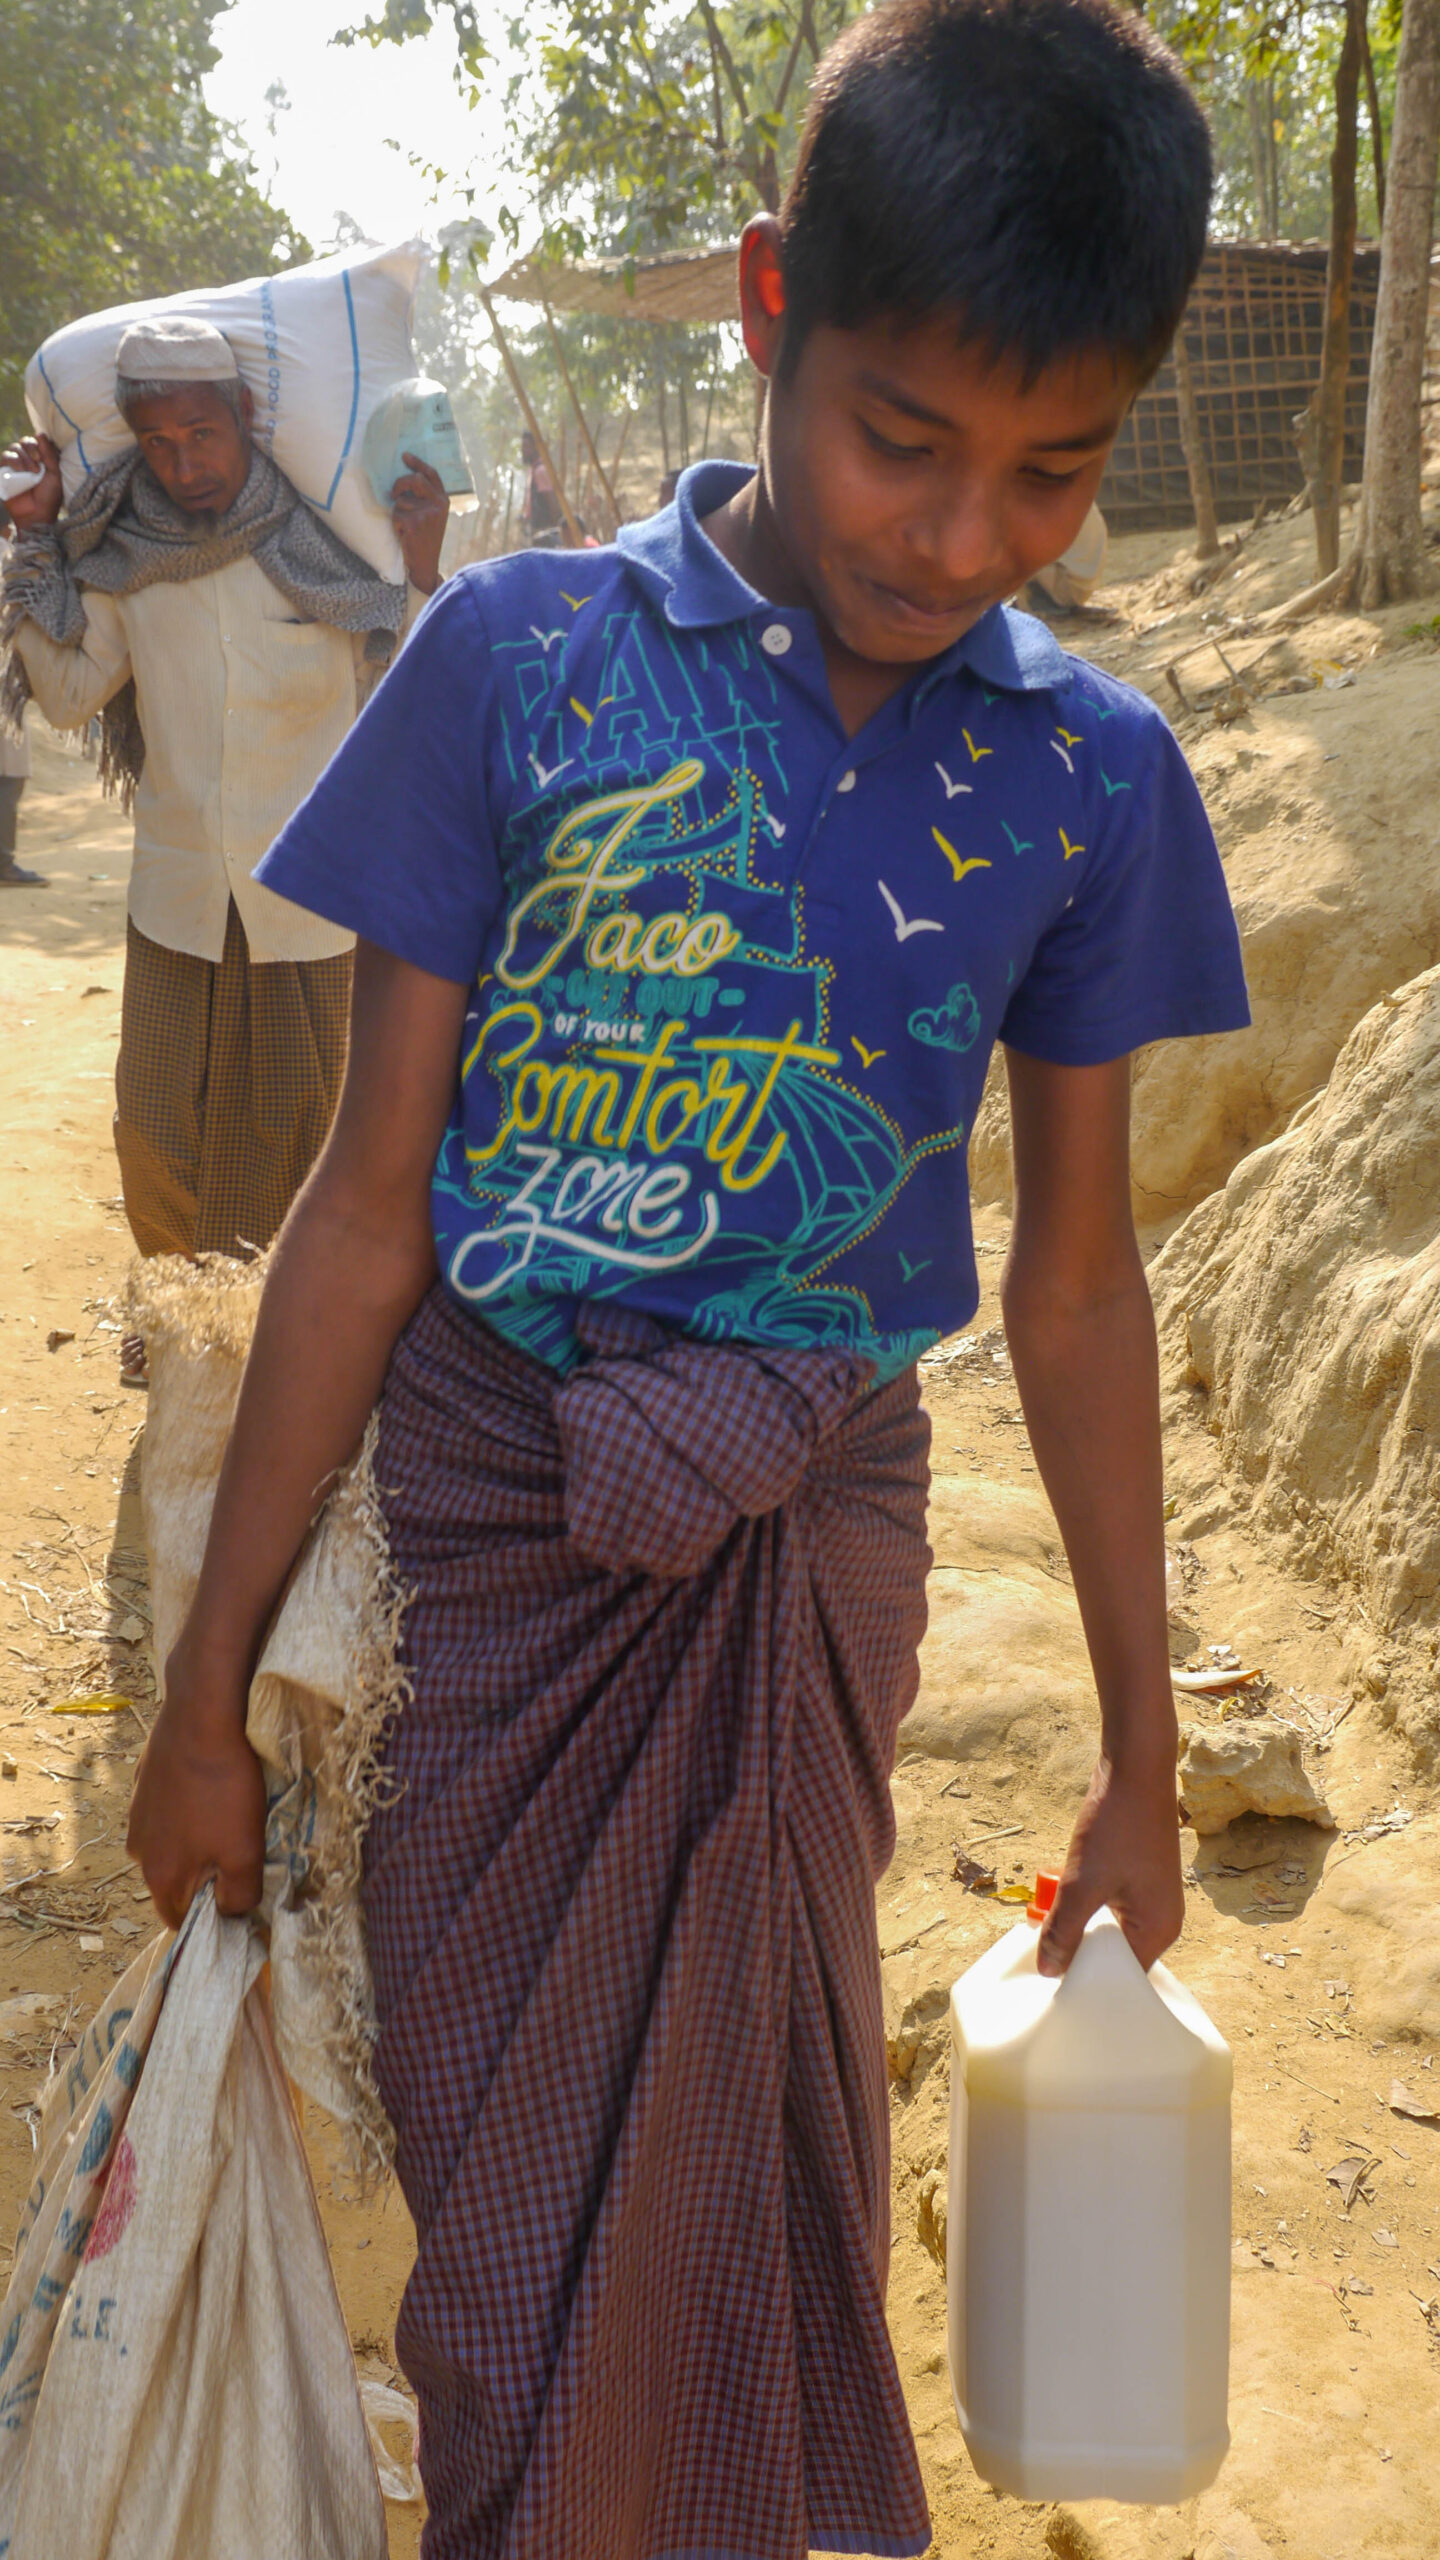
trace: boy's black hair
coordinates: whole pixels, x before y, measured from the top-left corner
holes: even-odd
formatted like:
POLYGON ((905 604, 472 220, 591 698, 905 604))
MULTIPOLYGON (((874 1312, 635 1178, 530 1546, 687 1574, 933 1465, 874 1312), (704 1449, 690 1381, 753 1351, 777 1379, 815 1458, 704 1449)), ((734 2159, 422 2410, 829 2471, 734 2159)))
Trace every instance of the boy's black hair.
POLYGON ((785 377, 815 324, 855 328, 884 315, 915 321, 953 310, 963 340, 1018 359, 1028 382, 1062 356, 1101 346, 1151 376, 1176 330, 1204 248, 1212 171, 1208 127, 1177 61, 1141 17, 1106 0, 885 0, 839 37, 817 68, 795 173, 780 214, 786 319, 779 371, 785 377))

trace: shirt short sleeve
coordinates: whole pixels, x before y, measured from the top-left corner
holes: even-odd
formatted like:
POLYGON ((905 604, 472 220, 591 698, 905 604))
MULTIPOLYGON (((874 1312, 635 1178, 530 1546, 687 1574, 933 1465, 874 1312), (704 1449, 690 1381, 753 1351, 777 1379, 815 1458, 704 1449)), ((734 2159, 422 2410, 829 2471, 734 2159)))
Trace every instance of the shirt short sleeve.
POLYGON ((436 976, 467 985, 477 970, 487 930, 502 902, 496 821, 488 800, 486 747, 494 699, 488 638, 475 582, 462 574, 439 589, 335 756, 256 869, 256 878, 279 894, 436 976))
POLYGON ((1103 801, 1090 803, 1083 871, 1068 904, 1042 935, 1001 1022, 1000 1039, 1021 1052, 1060 1065, 1102 1064, 1155 1040, 1244 1029, 1250 1018, 1238 935, 1219 854, 1196 783, 1170 730, 1153 706, 1115 686, 1114 728, 1107 725, 1103 801))

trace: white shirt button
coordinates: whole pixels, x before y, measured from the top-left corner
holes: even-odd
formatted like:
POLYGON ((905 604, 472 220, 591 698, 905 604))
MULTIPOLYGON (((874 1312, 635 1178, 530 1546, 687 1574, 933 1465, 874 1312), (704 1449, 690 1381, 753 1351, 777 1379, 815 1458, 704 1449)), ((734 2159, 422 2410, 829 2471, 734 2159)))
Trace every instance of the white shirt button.
POLYGON ((773 657, 780 657, 787 653, 792 646, 793 634, 787 626, 774 624, 765 628, 760 635, 762 649, 773 657))
POLYGON ((855 770, 851 769, 841 777, 836 787, 838 792, 849 792, 855 788, 857 778, 855 770))

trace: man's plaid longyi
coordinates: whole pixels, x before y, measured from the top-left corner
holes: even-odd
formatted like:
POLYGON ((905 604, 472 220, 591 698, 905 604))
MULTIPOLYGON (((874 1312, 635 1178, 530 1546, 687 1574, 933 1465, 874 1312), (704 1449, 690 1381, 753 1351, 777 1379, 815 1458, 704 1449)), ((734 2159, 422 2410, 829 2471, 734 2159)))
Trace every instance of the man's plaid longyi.
POLYGON ((926 2506, 883 2311, 889 2232, 887 2092, 873 1887, 894 1846, 887 1776, 923 1633, 928 1429, 913 1372, 876 1392, 844 1351, 710 1348, 602 1304, 581 1315, 586 1358, 563 1382, 434 1290, 399 1343, 383 1399, 378 1465, 395 1567, 412 1590, 404 1643, 413 1692, 388 1746, 395 1787, 367 1842, 366 1910, 381 2025, 377 2064, 419 2245, 396 2336, 421 2400, 427 2560, 799 2560, 812 2549, 904 2555, 928 2546, 926 2506))
POLYGON ((316 961, 252 962, 238 909, 230 902, 223 959, 217 963, 156 943, 128 922, 115 1133, 126 1212, 140 1254, 235 1253, 272 1242, 325 1139, 338 1099, 346 1060, 352 963, 349 952, 316 961))

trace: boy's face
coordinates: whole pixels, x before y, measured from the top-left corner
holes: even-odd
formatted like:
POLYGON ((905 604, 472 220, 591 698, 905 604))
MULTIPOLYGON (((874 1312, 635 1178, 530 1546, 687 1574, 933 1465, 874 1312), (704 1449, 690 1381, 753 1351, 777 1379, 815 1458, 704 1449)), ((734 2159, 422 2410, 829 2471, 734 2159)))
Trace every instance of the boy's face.
POLYGON ((789 380, 771 380, 764 430, 766 487, 776 535, 815 609, 844 649, 859 659, 891 665, 925 661, 949 648, 991 607, 1068 549, 1094 500, 1111 444, 1139 383, 1107 351, 1088 351, 1056 365, 1026 388, 1018 364, 957 343, 954 320, 944 318, 908 328, 881 321, 853 331, 823 326, 811 331, 789 380))

